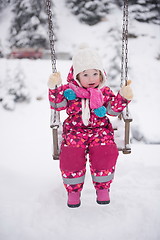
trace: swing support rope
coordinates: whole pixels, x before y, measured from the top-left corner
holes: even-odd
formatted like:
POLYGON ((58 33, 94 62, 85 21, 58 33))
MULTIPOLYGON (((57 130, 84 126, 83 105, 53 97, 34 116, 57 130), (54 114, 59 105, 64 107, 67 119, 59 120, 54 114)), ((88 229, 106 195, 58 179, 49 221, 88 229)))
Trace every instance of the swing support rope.
MULTIPOLYGON (((128 75, 128 0, 124 0, 123 9, 123 14, 122 35, 122 46, 121 67, 121 83, 120 85, 122 88, 123 84, 127 85, 128 75)), ((46 2, 46 8, 48 19, 49 40, 50 44, 51 57, 52 69, 52 73, 53 73, 57 72, 56 63, 55 42, 55 37, 53 24, 51 6, 51 0, 45 0, 46 2)), ((50 127, 52 128, 53 144, 53 157, 54 161, 59 159, 59 154, 58 133, 58 129, 60 125, 60 114, 59 112, 55 110, 51 110, 51 116, 50 127)), ((125 154, 131 153, 131 149, 129 145, 129 141, 130 123, 132 120, 130 116, 129 115, 128 106, 126 109, 126 113, 122 113, 119 118, 123 118, 123 119, 125 123, 124 144, 124 148, 120 149, 125 154)), ((57 86, 54 88, 57 89, 57 86)))

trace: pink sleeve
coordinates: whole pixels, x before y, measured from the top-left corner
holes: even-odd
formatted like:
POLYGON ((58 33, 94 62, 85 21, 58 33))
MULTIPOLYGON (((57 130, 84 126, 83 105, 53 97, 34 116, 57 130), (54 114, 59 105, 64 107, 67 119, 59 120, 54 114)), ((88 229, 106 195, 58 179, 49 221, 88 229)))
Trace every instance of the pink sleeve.
POLYGON ((106 106, 107 110, 107 114, 113 116, 118 116, 128 104, 131 101, 129 101, 121 96, 119 92, 118 93, 117 95, 114 94, 109 87, 106 87, 104 93, 103 92, 104 98, 104 103, 105 101, 104 105, 106 106))
POLYGON ((67 83, 66 85, 62 85, 54 89, 49 89, 49 96, 50 108, 52 109, 56 109, 58 111, 66 109, 67 105, 67 101, 63 94, 65 89, 69 88, 67 83))

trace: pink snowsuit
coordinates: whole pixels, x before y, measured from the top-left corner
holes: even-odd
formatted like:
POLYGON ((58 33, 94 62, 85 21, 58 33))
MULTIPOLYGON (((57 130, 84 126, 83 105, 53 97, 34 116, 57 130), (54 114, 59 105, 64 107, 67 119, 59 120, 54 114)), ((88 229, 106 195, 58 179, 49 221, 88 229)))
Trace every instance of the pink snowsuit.
MULTIPOLYGON (((89 123, 87 126, 83 124, 82 117, 82 99, 77 97, 73 100, 66 100, 63 94, 66 89, 69 89, 69 83, 77 84, 73 77, 73 70, 72 67, 67 77, 68 84, 62 85, 56 89, 53 90, 49 89, 49 98, 51 109, 55 109, 58 111, 66 109, 68 117, 63 124, 63 139, 60 151, 60 167, 62 174, 63 182, 68 192, 75 191, 81 191, 84 183, 87 156, 89 156, 90 167, 93 183, 96 189, 100 189, 109 188, 114 176, 115 167, 118 155, 118 150, 114 140, 114 132, 109 119, 106 115, 103 117, 99 117, 94 113, 93 109, 90 109, 90 116, 89 123)), ((118 93, 116 97, 109 87, 105 86, 100 89, 103 95, 103 103, 107 110, 107 114, 113 116, 118 116, 123 110, 129 102, 118 93)))

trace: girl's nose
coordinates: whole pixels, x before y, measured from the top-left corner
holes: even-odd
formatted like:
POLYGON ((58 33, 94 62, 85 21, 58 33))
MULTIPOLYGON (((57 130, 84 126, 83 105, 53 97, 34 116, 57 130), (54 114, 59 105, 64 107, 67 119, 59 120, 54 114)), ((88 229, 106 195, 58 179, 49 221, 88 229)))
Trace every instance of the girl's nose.
POLYGON ((92 77, 90 76, 88 76, 88 81, 91 82, 92 81, 92 77))

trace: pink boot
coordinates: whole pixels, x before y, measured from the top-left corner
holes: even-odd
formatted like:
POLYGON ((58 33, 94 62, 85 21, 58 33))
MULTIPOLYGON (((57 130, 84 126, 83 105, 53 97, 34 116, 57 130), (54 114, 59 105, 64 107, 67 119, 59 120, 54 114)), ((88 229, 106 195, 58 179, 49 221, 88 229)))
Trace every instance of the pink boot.
POLYGON ((96 191, 97 197, 97 203, 100 204, 109 204, 110 203, 109 190, 110 189, 100 189, 96 191))
POLYGON ((68 195, 68 204, 67 202, 68 207, 74 208, 79 207, 81 203, 80 200, 80 192, 76 192, 72 191, 74 192, 69 192, 68 195))

